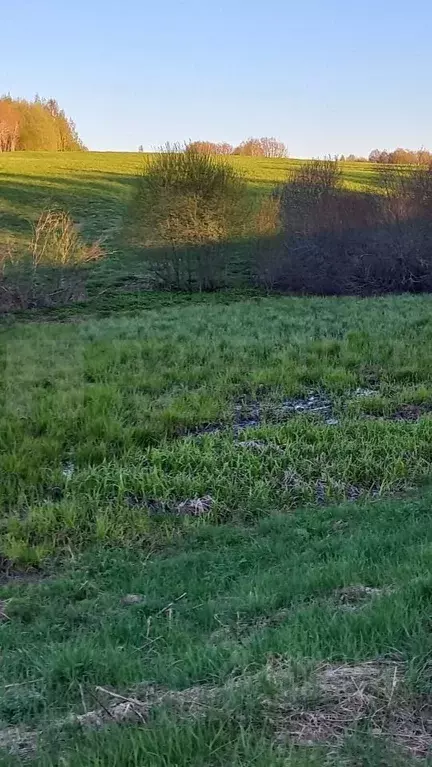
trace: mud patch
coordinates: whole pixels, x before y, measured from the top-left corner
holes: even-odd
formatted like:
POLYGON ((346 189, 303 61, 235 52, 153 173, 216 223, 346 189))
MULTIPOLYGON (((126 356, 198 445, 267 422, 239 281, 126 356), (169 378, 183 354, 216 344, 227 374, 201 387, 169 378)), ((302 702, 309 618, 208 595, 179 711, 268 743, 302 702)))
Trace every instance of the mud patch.
POLYGON ((38 736, 37 732, 18 727, 8 727, 0 731, 0 749, 6 751, 13 756, 19 757, 21 759, 28 759, 36 756, 37 748, 38 736))
POLYGON ((326 505, 330 503, 349 501, 354 502, 364 498, 376 497, 379 493, 379 489, 375 486, 367 488, 335 480, 323 479, 319 479, 315 481, 303 479, 299 473, 294 469, 290 469, 284 472, 282 483, 283 489, 293 493, 297 493, 303 497, 310 497, 316 505, 326 505))
POLYGON ((338 425, 338 419, 333 416, 333 404, 328 397, 320 393, 312 392, 304 398, 287 398, 279 402, 273 402, 269 400, 253 400, 246 397, 241 399, 234 404, 231 423, 217 422, 203 425, 187 431, 185 435, 194 436, 200 436, 222 432, 232 431, 236 436, 244 430, 250 428, 256 428, 264 425, 281 423, 296 416, 303 414, 320 417, 329 425, 338 425))
POLYGON ((212 496, 208 495, 198 498, 187 499, 183 501, 179 502, 164 501, 156 499, 141 497, 131 493, 128 493, 125 498, 126 503, 132 508, 142 508, 147 510, 150 516, 161 516, 182 517, 186 516, 197 517, 209 516, 214 503, 212 496))
POLYGON ((432 412, 432 405, 425 405, 419 406, 410 404, 412 405, 403 405, 399 410, 389 417, 391 420, 400 421, 404 421, 413 422, 418 421, 422 417, 428 414, 430 415, 432 412))
POLYGON ((235 418, 233 428, 235 433, 247 428, 259 426, 265 423, 279 423, 292 417, 298 415, 303 414, 332 418, 332 403, 330 399, 323 395, 318 393, 311 393, 305 398, 301 398, 285 399, 278 403, 254 401, 247 401, 239 402, 234 406, 235 418))
POLYGON ((9 560, 0 558, 0 586, 15 584, 38 584, 52 578, 52 575, 44 573, 39 570, 32 568, 25 570, 20 570, 13 566, 13 565, 9 560))

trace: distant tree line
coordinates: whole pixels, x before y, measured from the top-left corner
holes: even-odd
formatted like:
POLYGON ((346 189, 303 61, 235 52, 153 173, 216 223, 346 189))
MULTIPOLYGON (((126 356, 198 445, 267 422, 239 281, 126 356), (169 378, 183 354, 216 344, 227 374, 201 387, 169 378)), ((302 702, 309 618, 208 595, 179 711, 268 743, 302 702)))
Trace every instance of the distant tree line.
POLYGON ((432 153, 424 148, 417 150, 410 150, 399 147, 390 152, 376 149, 371 152, 369 156, 369 161, 372 162, 384 164, 396 164, 400 165, 404 164, 419 165, 429 165, 432 161, 432 153))
POLYGON ((410 150, 399 147, 392 151, 375 149, 371 151, 368 157, 357 156, 353 154, 347 156, 341 155, 339 158, 340 161, 353 162, 369 162, 382 164, 405 165, 430 165, 432 162, 432 153, 424 148, 417 150, 410 150))
POLYGON ((216 143, 208 141, 196 141, 192 142, 187 145, 187 150, 204 154, 229 155, 235 155, 261 157, 284 158, 288 156, 287 148, 285 144, 273 137, 251 138, 245 140, 235 147, 226 142, 216 143))
POLYGON ((0 152, 11 152, 20 150, 39 151, 69 151, 84 150, 85 146, 78 135, 75 124, 59 106, 55 99, 43 99, 38 96, 32 101, 21 99, 13 99, 10 95, 0 96, 0 152))

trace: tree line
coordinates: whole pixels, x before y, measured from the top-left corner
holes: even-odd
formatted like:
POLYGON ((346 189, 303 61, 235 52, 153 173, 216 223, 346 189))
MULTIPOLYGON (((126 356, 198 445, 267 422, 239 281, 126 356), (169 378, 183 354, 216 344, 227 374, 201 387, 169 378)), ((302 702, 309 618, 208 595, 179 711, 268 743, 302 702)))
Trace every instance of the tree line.
POLYGON ((86 148, 80 138, 73 120, 66 115, 55 99, 43 99, 38 96, 32 101, 21 99, 14 99, 9 95, 0 96, 0 152, 9 152, 26 150, 31 151, 71 151, 82 150, 86 148))
POLYGON ((368 157, 357 156, 353 154, 347 156, 341 155, 339 158, 340 161, 353 162, 367 162, 383 164, 404 165, 430 165, 432 162, 432 153, 424 148, 417 150, 411 150, 399 147, 392 151, 375 149, 371 151, 368 157))
MULTIPOLYGON (((251 137, 241 142, 238 146, 234 146, 226 142, 214 142, 201 140, 190 142, 184 146, 184 151, 207 155, 236 155, 262 157, 284 158, 288 156, 288 151, 286 145, 282 142, 273 137, 267 137, 255 138, 251 137)), ((141 144, 138 151, 143 152, 144 150, 141 144)))

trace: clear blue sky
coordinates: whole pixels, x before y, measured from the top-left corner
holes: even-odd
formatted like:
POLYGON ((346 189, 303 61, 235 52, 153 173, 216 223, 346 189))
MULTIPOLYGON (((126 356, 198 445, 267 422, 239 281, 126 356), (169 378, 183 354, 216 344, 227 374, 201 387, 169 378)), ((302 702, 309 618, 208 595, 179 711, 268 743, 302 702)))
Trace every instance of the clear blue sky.
POLYGON ((432 72, 432 5, 430 0, 259 0, 64 0, 23 0, 14 4, 3 0, 0 16, 1 40, 0 91, 27 98, 38 94, 55 98, 75 120, 81 136, 91 149, 134 150, 142 143, 147 149, 168 141, 192 139, 226 140, 235 143, 248 136, 274 135, 287 143, 291 156, 317 156, 329 153, 367 153, 374 147, 382 148, 432 146, 432 106, 430 77, 432 72))

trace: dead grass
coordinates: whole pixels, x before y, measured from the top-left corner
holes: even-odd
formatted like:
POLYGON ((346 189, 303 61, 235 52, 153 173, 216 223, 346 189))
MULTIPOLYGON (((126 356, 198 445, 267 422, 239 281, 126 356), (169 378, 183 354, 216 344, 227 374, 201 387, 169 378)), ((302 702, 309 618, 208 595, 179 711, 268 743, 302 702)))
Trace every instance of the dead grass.
POLYGON ((370 587, 362 585, 356 585, 343 588, 337 590, 333 595, 339 607, 346 610, 356 610, 364 606, 374 599, 392 593, 392 589, 389 588, 385 589, 370 587))
MULTIPOLYGON (((408 699, 404 685, 405 665, 398 661, 371 661, 358 664, 323 665, 317 668, 312 678, 295 689, 292 663, 283 657, 269 658, 265 671, 233 677, 223 686, 198 685, 182 690, 173 690, 150 684, 139 685, 132 694, 121 694, 109 688, 98 686, 93 689, 80 689, 84 713, 71 715, 53 723, 48 729, 57 732, 73 724, 86 729, 99 729, 111 724, 148 724, 155 711, 165 708, 180 719, 197 719, 217 710, 222 710, 226 701, 233 692, 253 693, 261 705, 263 720, 272 727, 277 743, 304 746, 321 745, 330 746, 338 745, 361 724, 366 725, 373 734, 391 740, 415 757, 425 757, 432 748, 432 710, 423 704, 417 705, 408 699), (272 686, 272 695, 263 695, 263 679, 272 686), (90 709, 87 704, 88 699, 96 703, 96 707, 90 709)), ((43 732, 14 727, 8 727, 0 731, 0 748, 16 755, 30 756, 35 753, 37 741, 43 732)))
POLYGON ((401 662, 370 661, 355 665, 344 664, 338 665, 326 664, 319 668, 313 685, 308 684, 299 693, 298 699, 293 702, 291 695, 266 701, 268 713, 279 741, 294 743, 298 745, 333 744, 340 742, 361 724, 366 725, 374 734, 389 738, 415 756, 426 756, 432 747, 432 712, 422 705, 416 706, 414 702, 407 703, 404 682, 405 669, 401 662))

